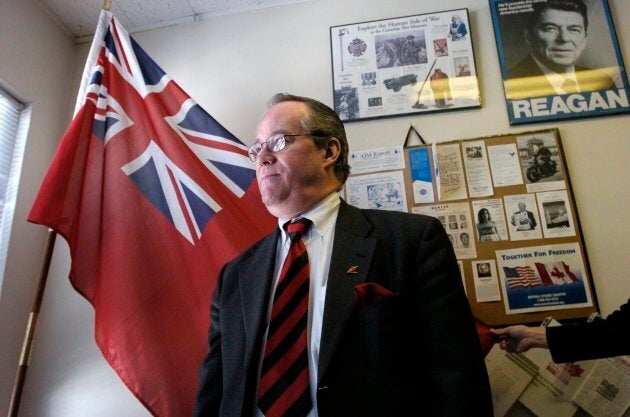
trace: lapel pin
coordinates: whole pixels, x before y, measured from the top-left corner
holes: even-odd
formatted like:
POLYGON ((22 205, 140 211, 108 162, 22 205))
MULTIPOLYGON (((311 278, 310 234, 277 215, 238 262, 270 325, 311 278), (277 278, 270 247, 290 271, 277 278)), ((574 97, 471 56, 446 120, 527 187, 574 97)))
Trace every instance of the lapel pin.
POLYGON ((359 267, 355 265, 356 266, 352 266, 347 270, 347 274, 358 274, 359 271, 359 267))

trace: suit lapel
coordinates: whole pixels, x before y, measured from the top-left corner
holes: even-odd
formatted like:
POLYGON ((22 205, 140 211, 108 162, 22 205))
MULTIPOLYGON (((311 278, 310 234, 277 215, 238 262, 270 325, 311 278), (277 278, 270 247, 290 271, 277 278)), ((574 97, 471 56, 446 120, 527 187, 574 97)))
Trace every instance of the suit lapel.
POLYGON ((328 279, 322 330, 318 370, 318 377, 320 381, 327 369, 347 325, 349 319, 357 303, 354 291, 356 285, 365 282, 376 244, 376 239, 366 237, 370 231, 372 227, 359 210, 342 201, 340 208, 336 225, 330 269, 328 279))
POLYGON ((249 369, 251 359, 256 356, 253 348, 258 348, 256 342, 261 338, 266 326, 267 312, 278 238, 279 231, 276 227, 276 231, 264 239, 260 246, 253 252, 252 256, 243 262, 239 269, 239 283, 241 295, 241 303, 243 310, 243 318, 246 336, 245 344, 246 348, 245 369, 249 369))

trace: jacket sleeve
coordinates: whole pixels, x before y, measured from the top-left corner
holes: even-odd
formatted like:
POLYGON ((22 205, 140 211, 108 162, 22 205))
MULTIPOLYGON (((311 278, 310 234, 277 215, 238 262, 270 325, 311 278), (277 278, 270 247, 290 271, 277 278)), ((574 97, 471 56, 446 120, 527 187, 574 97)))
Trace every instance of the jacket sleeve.
POLYGON ((612 313, 605 319, 599 319, 589 323, 581 323, 547 328, 546 332, 549 349, 555 363, 561 363, 603 358, 630 354, 630 298, 620 309, 612 313))
POLYGON ((471 309, 465 294, 454 252, 444 229, 436 219, 431 219, 425 229, 418 249, 416 263, 416 301, 421 317, 419 330, 426 341, 423 345, 424 360, 428 367, 427 375, 423 376, 429 379, 427 386, 430 390, 431 406, 428 415, 445 416, 465 416, 473 414, 477 416, 493 416, 493 409, 489 382, 484 360, 471 309))

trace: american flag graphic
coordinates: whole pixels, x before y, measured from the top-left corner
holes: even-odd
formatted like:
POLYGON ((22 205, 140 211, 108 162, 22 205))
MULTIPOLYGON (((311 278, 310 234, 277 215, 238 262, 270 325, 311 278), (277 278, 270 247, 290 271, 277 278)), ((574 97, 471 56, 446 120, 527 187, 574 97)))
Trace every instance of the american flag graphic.
POLYGON ((528 266, 506 267, 504 265, 503 269, 505 274, 506 282, 509 288, 521 288, 542 286, 542 282, 540 278, 532 268, 528 266))
POLYGON ((88 56, 74 119, 61 141, 29 215, 29 221, 49 226, 67 239, 72 259, 70 278, 73 285, 95 308, 95 340, 105 357, 127 386, 153 415, 176 417, 191 415, 197 388, 197 369, 206 352, 210 301, 220 267, 270 231, 276 224, 262 204, 256 182, 254 166, 247 156, 246 146, 195 103, 140 47, 110 13, 102 11, 92 46, 88 56))

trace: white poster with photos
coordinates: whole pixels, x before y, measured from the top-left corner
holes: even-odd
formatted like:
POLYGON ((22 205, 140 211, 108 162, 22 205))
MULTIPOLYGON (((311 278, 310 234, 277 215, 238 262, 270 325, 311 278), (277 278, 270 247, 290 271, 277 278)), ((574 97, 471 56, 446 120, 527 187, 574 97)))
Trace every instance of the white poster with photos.
POLYGON ((407 202, 403 176, 402 171, 384 173, 361 175, 348 178, 345 186, 346 198, 349 204, 360 208, 390 210, 407 212, 407 202))
POLYGON ((551 191, 536 194, 540 213, 542 218, 542 229, 545 238, 575 236, 575 229, 571 207, 566 189, 558 191, 551 191))
POLYGON ((514 241, 537 239, 541 239, 542 235, 540 221, 536 201, 534 194, 521 194, 519 195, 512 195, 504 196, 504 202, 508 219, 510 239, 514 241))
POLYGON ((334 26, 330 28, 333 80, 334 108, 342 121, 352 121, 419 113, 481 107, 480 95, 470 30, 470 23, 467 8, 447 11, 334 26))
POLYGON ((473 235, 470 208, 469 203, 454 203, 452 204, 445 204, 417 207, 412 207, 412 212, 418 214, 423 214, 437 218, 442 223, 453 246, 457 259, 471 259, 476 258, 477 254, 473 235))

